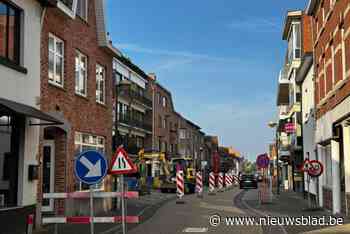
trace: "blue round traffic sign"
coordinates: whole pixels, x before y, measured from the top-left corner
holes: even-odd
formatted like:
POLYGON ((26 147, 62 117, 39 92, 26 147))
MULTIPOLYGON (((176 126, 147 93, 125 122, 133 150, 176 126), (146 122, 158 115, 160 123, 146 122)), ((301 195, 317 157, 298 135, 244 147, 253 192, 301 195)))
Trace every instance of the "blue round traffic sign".
POLYGON ((268 156, 265 154, 261 155, 260 154, 257 158, 256 163, 259 168, 267 168, 269 164, 269 160, 270 161, 268 156))
POLYGON ((88 150, 90 151, 85 151, 80 154, 76 157, 74 167, 77 178, 84 183, 89 185, 93 185, 98 183, 101 182, 106 175, 107 173, 107 162, 105 158, 100 152, 92 150, 88 150))

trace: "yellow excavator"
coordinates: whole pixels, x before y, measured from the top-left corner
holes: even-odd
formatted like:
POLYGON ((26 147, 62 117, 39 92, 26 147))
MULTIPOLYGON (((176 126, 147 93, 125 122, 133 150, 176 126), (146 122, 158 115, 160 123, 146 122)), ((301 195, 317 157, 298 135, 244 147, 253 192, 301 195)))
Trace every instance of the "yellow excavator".
POLYGON ((138 154, 139 158, 140 185, 141 188, 148 188, 149 190, 150 185, 148 180, 152 174, 152 165, 159 163, 163 173, 159 173, 159 175, 155 175, 152 179, 152 188, 159 188, 163 192, 176 192, 176 173, 177 169, 182 169, 185 173, 185 193, 195 193, 195 170, 193 167, 193 159, 190 157, 182 157, 172 158, 169 163, 165 156, 165 153, 157 152, 146 152, 142 149, 138 154))
POLYGON ((171 166, 170 168, 169 163, 167 167, 172 169, 169 173, 168 179, 163 181, 160 188, 162 192, 171 192, 175 193, 176 191, 176 171, 179 170, 183 170, 185 173, 184 177, 185 189, 185 193, 194 193, 195 191, 195 170, 193 167, 193 162, 192 158, 188 157, 188 158, 179 157, 177 158, 172 158, 171 161, 171 166))

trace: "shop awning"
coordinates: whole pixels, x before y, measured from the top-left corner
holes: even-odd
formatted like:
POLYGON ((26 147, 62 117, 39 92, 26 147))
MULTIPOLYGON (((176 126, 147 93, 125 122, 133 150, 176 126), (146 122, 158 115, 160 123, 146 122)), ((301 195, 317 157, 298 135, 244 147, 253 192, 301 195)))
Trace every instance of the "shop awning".
POLYGON ((23 115, 29 117, 41 120, 46 122, 44 122, 35 124, 29 124, 32 125, 59 125, 63 124, 62 122, 51 116, 33 107, 23 104, 12 101, 6 99, 0 98, 0 109, 4 108, 11 112, 15 114, 23 115))

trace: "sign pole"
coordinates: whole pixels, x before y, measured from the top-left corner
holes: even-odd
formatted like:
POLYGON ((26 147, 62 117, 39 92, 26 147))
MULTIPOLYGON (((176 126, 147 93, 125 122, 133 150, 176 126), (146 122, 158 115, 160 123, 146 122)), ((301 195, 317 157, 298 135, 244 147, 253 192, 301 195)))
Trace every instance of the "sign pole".
POLYGON ((122 213, 122 226, 123 234, 126 234, 126 230, 125 215, 125 204, 124 187, 124 176, 125 175, 121 174, 121 189, 122 199, 121 197, 122 213))
POLYGON ((90 226, 91 234, 94 234, 94 214, 93 199, 93 189, 92 185, 89 186, 90 190, 90 226))

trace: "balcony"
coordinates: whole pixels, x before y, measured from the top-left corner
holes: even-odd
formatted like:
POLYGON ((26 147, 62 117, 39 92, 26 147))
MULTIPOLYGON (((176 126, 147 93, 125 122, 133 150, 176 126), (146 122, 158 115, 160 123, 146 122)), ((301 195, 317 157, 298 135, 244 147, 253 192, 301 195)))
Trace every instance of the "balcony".
POLYGON ((145 122, 146 121, 141 121, 137 119, 133 118, 132 118, 130 114, 123 114, 119 113, 118 116, 118 123, 120 123, 133 127, 137 128, 142 129, 148 132, 152 132, 152 125, 145 122))
MULTIPOLYGON (((118 87, 117 92, 118 96, 123 97, 129 100, 135 101, 149 108, 152 108, 152 100, 145 95, 140 92, 138 92, 135 90, 131 89, 130 85, 124 84, 119 84, 118 87)), ((142 91, 145 92, 145 91, 146 90, 142 91)))

